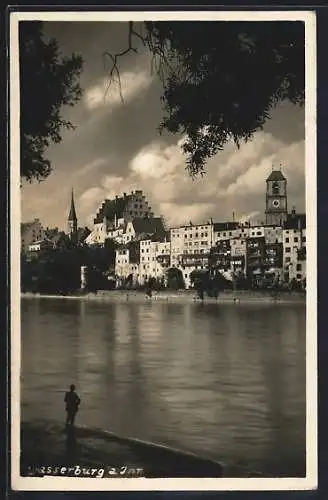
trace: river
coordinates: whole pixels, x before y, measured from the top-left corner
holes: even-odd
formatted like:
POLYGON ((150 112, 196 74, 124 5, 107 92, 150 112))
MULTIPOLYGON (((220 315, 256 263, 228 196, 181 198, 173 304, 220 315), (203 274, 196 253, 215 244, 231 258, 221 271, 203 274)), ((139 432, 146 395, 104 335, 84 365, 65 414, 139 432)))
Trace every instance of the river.
POLYGON ((269 477, 305 476, 305 304, 252 304, 138 303, 104 303, 79 300, 37 299, 22 299, 22 326, 21 417, 24 422, 38 419, 64 421, 64 393, 71 382, 75 384, 83 402, 76 423, 110 430, 122 435, 131 436, 166 444, 222 461, 226 466, 226 475, 237 477, 254 475, 269 477))

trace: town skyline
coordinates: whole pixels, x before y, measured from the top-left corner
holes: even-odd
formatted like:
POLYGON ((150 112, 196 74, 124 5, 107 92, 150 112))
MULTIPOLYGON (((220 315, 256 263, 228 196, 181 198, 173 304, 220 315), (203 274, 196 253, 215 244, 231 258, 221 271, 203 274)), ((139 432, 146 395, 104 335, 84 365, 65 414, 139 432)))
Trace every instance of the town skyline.
POLYGON ((109 47, 115 50, 124 47, 126 42, 126 23, 75 23, 45 22, 46 37, 55 37, 59 42, 63 55, 69 55, 73 52, 80 52, 86 61, 80 82, 85 91, 82 100, 74 108, 64 111, 64 116, 72 120, 77 126, 76 130, 63 133, 63 142, 49 148, 49 156, 54 168, 53 172, 43 183, 24 184, 21 190, 22 200, 22 222, 39 217, 46 226, 66 229, 70 192, 73 187, 80 226, 90 226, 94 215, 104 198, 111 198, 126 191, 141 189, 146 192, 155 213, 163 216, 169 225, 178 225, 192 220, 195 224, 211 217, 217 220, 231 220, 233 211, 237 219, 250 217, 256 220, 263 220, 265 180, 273 165, 281 164, 288 181, 289 201, 301 212, 305 211, 304 109, 283 102, 272 112, 272 116, 261 132, 256 133, 252 141, 241 145, 239 150, 230 143, 217 155, 208 162, 207 172, 203 178, 192 180, 185 169, 184 159, 179 146, 181 138, 174 136, 159 136, 156 130, 162 116, 160 97, 162 84, 150 73, 150 59, 140 46, 138 54, 127 55, 122 61, 121 72, 124 102, 120 102, 118 89, 113 88, 105 98, 106 73, 102 59, 103 51, 109 47))
MULTIPOLYGON (((44 223, 41 217, 32 216, 29 220, 22 221, 23 224, 28 223, 39 219, 43 226, 50 229, 53 227, 66 233, 68 228, 72 210, 72 202, 74 208, 77 227, 92 229, 94 225, 95 218, 101 209, 101 205, 106 201, 115 201, 115 199, 133 195, 134 190, 126 192, 117 192, 110 198, 104 198, 98 205, 95 211, 89 215, 89 224, 85 224, 79 218, 79 212, 73 187, 69 191, 69 200, 67 204, 67 209, 64 222, 60 225, 50 226, 44 223)), ((248 223, 253 226, 259 225, 272 225, 266 221, 266 215, 265 210, 255 212, 251 212, 250 217, 238 217, 234 209, 228 217, 223 219, 213 218, 211 214, 207 218, 192 220, 190 217, 183 221, 177 224, 168 224, 163 214, 158 214, 150 207, 153 211, 151 217, 161 217, 168 230, 177 227, 185 226, 190 224, 199 225, 218 222, 222 223, 227 222, 235 222, 242 225, 248 223)), ((285 176, 281 163, 279 167, 272 165, 270 172, 281 172, 287 181, 287 191, 286 200, 288 204, 287 209, 288 212, 295 211, 298 213, 305 213, 305 210, 299 210, 300 207, 295 205, 288 195, 288 180, 285 176)), ((264 180, 264 197, 266 192, 265 186, 270 174, 264 180)), ((149 199, 149 195, 142 190, 140 190, 149 199)), ((263 204, 265 204, 265 199, 263 198, 263 204)), ((136 192, 140 191, 137 188, 136 192)))

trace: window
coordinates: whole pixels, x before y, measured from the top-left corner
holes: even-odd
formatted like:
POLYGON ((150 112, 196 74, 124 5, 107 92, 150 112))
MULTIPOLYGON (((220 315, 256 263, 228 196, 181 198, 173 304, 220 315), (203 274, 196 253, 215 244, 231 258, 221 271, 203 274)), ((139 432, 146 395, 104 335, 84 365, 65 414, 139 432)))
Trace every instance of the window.
POLYGON ((302 265, 301 264, 297 264, 296 269, 297 271, 301 271, 302 269, 302 265))
POLYGON ((279 184, 278 182, 274 182, 272 185, 272 193, 275 195, 279 194, 279 184))
POLYGON ((224 238, 226 235, 226 233, 224 231, 223 234, 224 238))
POLYGON ((291 249, 290 247, 286 247, 285 250, 286 253, 290 253, 291 249))
MULTIPOLYGON (((232 232, 229 232, 229 236, 232 236, 232 232)), ((206 235, 207 237, 207 232, 206 235)))
POLYGON ((298 237, 294 237, 294 242, 298 242, 298 237))
POLYGON ((306 237, 304 236, 302 236, 302 242, 306 242, 306 237))
POLYGON ((261 235, 261 231, 257 231, 256 235, 257 234, 259 237, 261 235))
POLYGON ((185 278, 188 278, 188 274, 186 272, 185 274, 185 278))
POLYGON ((297 274, 296 277, 298 280, 302 279, 302 275, 301 274, 297 274))
POLYGON ((285 240, 286 243, 289 243, 289 237, 286 237, 285 240))
POLYGON ((187 234, 185 234, 185 238, 187 238, 187 234))

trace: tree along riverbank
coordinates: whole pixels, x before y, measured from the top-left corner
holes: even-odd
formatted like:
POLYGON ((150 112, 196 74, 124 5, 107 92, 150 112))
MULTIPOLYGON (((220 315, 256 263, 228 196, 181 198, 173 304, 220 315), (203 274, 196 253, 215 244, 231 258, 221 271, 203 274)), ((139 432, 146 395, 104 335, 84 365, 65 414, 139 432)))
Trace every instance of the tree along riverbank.
POLYGON ((279 303, 283 304, 288 303, 306 303, 306 292, 284 291, 275 292, 270 290, 262 291, 221 291, 216 299, 205 295, 203 299, 198 298, 196 290, 164 291, 154 291, 151 295, 147 295, 144 291, 124 290, 118 290, 106 291, 108 290, 95 293, 77 293, 64 295, 62 294, 43 294, 27 292, 21 294, 21 298, 36 299, 48 298, 55 299, 88 300, 93 301, 124 302, 151 302, 155 301, 162 302, 210 303, 264 303, 279 303))

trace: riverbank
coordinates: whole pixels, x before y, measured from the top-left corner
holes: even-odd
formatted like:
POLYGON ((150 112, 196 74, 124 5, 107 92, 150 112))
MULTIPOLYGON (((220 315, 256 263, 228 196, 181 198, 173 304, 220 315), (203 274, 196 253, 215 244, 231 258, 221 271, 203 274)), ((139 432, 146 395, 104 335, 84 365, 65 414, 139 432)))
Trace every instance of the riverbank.
POLYGON ((202 300, 197 297, 194 290, 170 291, 165 291, 153 292, 152 297, 148 297, 143 291, 117 290, 111 291, 99 291, 96 293, 76 294, 68 295, 42 294, 28 292, 20 294, 22 298, 31 299, 40 299, 44 298, 53 299, 83 300, 92 301, 123 302, 139 303, 156 301, 165 302, 202 303, 226 303, 241 304, 248 303, 285 304, 295 303, 306 304, 306 294, 303 292, 292 292, 286 291, 275 294, 271 291, 264 292, 262 291, 224 291, 220 292, 217 299, 206 296, 202 300))
POLYGON ((111 432, 98 429, 92 429, 80 426, 67 428, 51 422, 22 422, 21 429, 21 476, 38 476, 47 475, 58 476, 106 478, 117 477, 144 477, 149 478, 172 477, 223 477, 223 468, 220 463, 172 448, 132 438, 119 436, 111 432))

